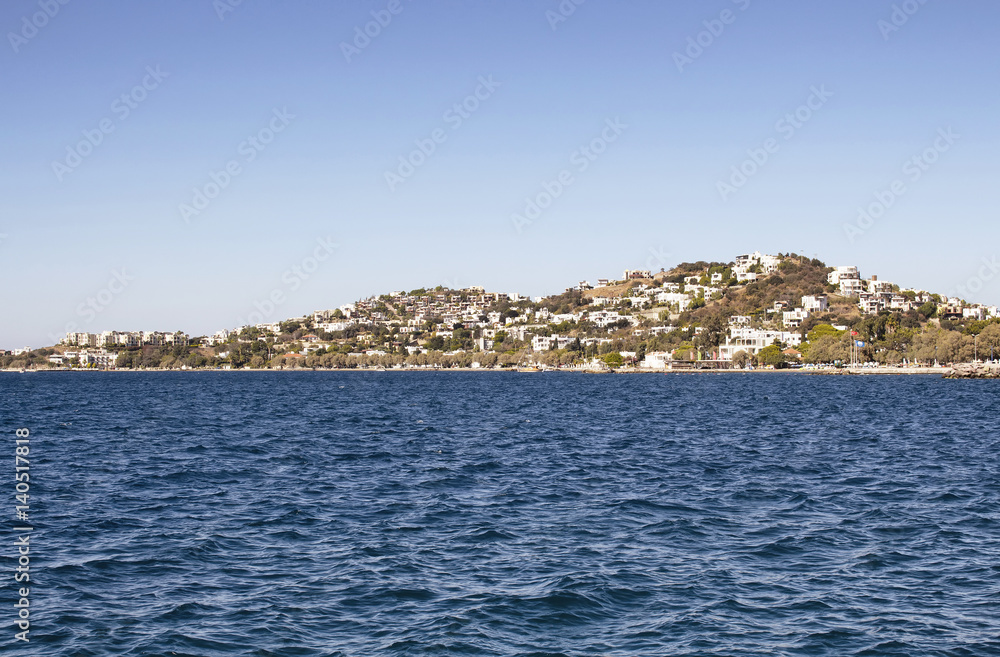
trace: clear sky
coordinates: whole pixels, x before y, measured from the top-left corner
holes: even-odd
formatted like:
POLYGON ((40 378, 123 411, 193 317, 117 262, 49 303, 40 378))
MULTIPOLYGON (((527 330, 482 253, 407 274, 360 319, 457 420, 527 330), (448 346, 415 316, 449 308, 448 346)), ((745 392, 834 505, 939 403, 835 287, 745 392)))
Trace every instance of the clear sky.
POLYGON ((961 284, 969 300, 1000 305, 996 195, 1000 170, 1000 5, 992 0, 678 1, 468 0, 142 0, 8 0, 0 5, 0 118, 0 348, 50 345, 67 330, 183 330, 195 336, 238 325, 259 305, 270 322, 376 294, 439 284, 541 295, 557 293, 581 280, 620 276, 623 269, 670 267, 680 261, 723 260, 748 251, 803 253, 908 286, 953 293, 961 284))

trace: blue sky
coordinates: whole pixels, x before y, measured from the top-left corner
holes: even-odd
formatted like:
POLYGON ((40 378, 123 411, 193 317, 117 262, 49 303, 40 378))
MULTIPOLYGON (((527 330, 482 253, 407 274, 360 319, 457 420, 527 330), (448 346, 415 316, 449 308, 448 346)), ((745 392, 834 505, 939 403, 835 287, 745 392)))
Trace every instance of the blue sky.
POLYGON ((1000 5, 986 0, 942 2, 744 0, 611 2, 603 0, 420 1, 149 0, 131 3, 72 0, 9 0, 0 7, 3 146, 0 156, 0 347, 45 346, 68 330, 181 330, 198 335, 237 325, 256 309, 272 321, 394 290, 443 284, 540 295, 559 292, 581 279, 618 276, 624 268, 665 268, 684 260, 728 260, 745 251, 806 253, 908 286, 949 293, 962 285, 969 300, 1000 304, 1000 276, 982 262, 995 262, 1000 96, 1000 5), (528 198, 546 206, 526 222, 528 198))

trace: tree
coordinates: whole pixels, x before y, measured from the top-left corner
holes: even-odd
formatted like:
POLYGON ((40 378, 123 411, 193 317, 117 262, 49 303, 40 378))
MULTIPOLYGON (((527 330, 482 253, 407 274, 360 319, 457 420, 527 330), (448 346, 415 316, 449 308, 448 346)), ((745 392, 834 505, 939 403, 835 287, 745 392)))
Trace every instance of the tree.
POLYGON ((736 352, 733 356, 732 361, 735 367, 742 369, 746 367, 752 360, 752 356, 745 351, 741 350, 736 352))
POLYGON ((843 332, 836 329, 830 324, 816 324, 808 334, 808 340, 811 342, 819 339, 824 336, 828 336, 839 337, 843 332))
POLYGON ((720 315, 714 315, 703 323, 702 330, 695 338, 695 344, 705 350, 713 349, 721 343, 728 329, 728 325, 725 319, 720 315))
POLYGON ((696 350, 694 345, 689 342, 685 342, 678 346, 673 352, 673 360, 694 360, 696 356, 696 350))
POLYGON ((617 368, 623 366, 624 360, 620 353, 616 352, 606 353, 602 358, 602 361, 610 367, 613 368, 617 368))
POLYGON ((761 350, 757 355, 758 364, 765 366, 773 366, 777 369, 783 367, 786 362, 785 356, 778 345, 771 345, 761 350))
POLYGON ((850 346, 852 338, 847 332, 839 332, 835 334, 826 334, 810 340, 802 351, 804 362, 816 364, 823 363, 847 362, 850 358, 850 346))
POLYGON ((265 364, 265 360, 261 356, 257 355, 251 358, 249 364, 251 368, 255 369, 259 369, 263 368, 265 364))
POLYGON ((1000 324, 993 323, 987 326, 979 333, 978 340, 978 346, 980 358, 985 358, 988 354, 994 358, 1000 354, 1000 324))

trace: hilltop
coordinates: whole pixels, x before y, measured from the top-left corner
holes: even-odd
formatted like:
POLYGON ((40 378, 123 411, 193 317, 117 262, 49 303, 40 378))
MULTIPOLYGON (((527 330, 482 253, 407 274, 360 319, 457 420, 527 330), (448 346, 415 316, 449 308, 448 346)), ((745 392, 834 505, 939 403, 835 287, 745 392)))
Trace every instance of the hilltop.
POLYGON ((378 295, 336 308, 271 323, 265 321, 192 338, 183 333, 113 331, 68 334, 61 344, 46 349, 0 355, 2 367, 194 368, 397 367, 509 367, 530 362, 555 367, 602 368, 629 364, 657 370, 685 360, 713 361, 738 366, 795 366, 805 363, 879 362, 884 364, 965 362, 1000 355, 1000 321, 996 308, 897 285, 872 275, 865 279, 854 265, 831 267, 817 259, 791 254, 768 255, 757 252, 726 262, 686 262, 658 272, 627 270, 620 279, 578 283, 559 294, 533 298, 475 287, 456 290, 442 286, 378 295))

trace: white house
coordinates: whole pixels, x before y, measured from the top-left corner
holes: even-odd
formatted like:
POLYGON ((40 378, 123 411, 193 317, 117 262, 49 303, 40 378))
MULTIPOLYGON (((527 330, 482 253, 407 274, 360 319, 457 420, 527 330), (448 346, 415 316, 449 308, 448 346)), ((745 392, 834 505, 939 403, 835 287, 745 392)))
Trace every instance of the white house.
POLYGON ((643 369, 658 370, 666 370, 671 359, 671 355, 670 352, 647 352, 644 358, 639 364, 639 368, 643 369))
POLYGON ((963 318, 967 319, 971 319, 979 321, 985 320, 987 315, 985 307, 979 306, 975 306, 973 307, 969 307, 963 308, 963 318))
POLYGON ((550 349, 564 349, 574 342, 575 339, 567 336, 534 336, 532 339, 532 351, 546 351, 550 349))
POLYGON ((828 308, 828 297, 824 293, 823 295, 803 296, 801 300, 803 309, 810 313, 825 312, 828 308))
POLYGON ((855 266, 837 266, 828 275, 828 282, 833 285, 839 285, 843 279, 860 279, 859 269, 855 266))
POLYGON ((691 304, 691 297, 688 293, 670 292, 660 292, 655 296, 655 300, 659 303, 672 304, 677 304, 681 313, 691 304))
POLYGON ((777 341, 793 346, 801 344, 801 336, 797 333, 746 328, 732 328, 725 344, 719 346, 719 360, 732 360, 733 355, 740 351, 744 351, 754 356, 763 349, 777 341))
POLYGON ((790 311, 784 311, 782 314, 782 318, 783 324, 787 327, 799 327, 805 319, 807 319, 810 313, 802 308, 797 308, 790 311))
POLYGON ((865 282, 859 279, 841 278, 839 282, 840 290, 840 295, 847 297, 858 297, 861 293, 865 291, 865 282))
POLYGON ((894 285, 891 282, 883 280, 879 280, 877 276, 873 275, 869 281, 867 281, 867 291, 873 294, 892 293, 894 285))

